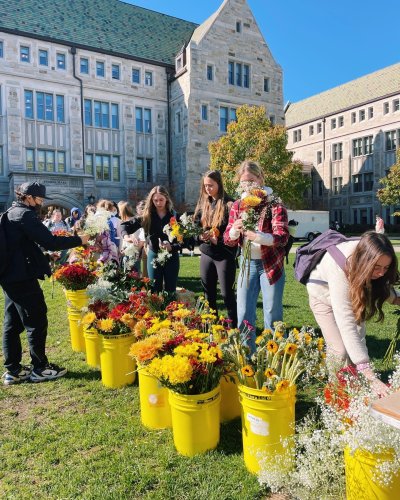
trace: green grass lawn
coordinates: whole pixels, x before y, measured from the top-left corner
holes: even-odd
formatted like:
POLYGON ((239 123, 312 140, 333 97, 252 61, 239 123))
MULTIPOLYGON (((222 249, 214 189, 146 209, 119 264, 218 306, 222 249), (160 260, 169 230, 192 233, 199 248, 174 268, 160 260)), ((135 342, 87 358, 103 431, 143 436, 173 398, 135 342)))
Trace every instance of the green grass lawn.
MULTIPOLYGON (((221 440, 217 450, 191 459, 179 456, 174 449, 171 430, 148 431, 141 426, 137 384, 118 390, 106 389, 101 385, 99 372, 87 367, 83 354, 73 353, 70 347, 65 299, 61 288, 56 284, 53 299, 51 295, 51 284, 47 281, 44 285, 49 312, 48 354, 50 361, 67 366, 69 374, 58 381, 39 384, 24 384, 0 388, 0 460, 0 499, 28 499, 195 499, 242 500, 266 498, 266 494, 260 487, 256 478, 247 472, 243 463, 241 439, 241 426, 239 419, 221 426, 221 440)), ((305 287, 294 281, 292 263, 286 266, 287 278, 284 299, 284 319, 291 327, 315 323, 309 309, 305 287)), ((395 330, 396 317, 388 307, 385 325, 370 324, 368 342, 372 357, 379 363, 395 330)), ((182 256, 181 261, 180 285, 200 293, 199 270, 199 257, 182 256)), ((317 391, 317 387, 311 387, 299 395, 296 410, 298 418, 312 405, 311 395, 317 391)), ((258 302, 258 326, 262 328, 262 307, 258 302)), ((24 362, 29 363, 24 333, 24 362)), ((1 317, 3 304, 1 299, 1 317)))

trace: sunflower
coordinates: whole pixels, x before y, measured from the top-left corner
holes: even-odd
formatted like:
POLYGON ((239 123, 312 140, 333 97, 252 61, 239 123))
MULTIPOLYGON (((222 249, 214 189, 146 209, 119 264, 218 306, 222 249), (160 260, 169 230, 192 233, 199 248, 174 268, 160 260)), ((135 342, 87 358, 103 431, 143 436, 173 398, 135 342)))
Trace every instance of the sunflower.
POLYGON ((278 350, 278 344, 273 340, 269 340, 266 346, 268 351, 274 353, 276 353, 278 350))
POLYGON ((264 375, 268 378, 272 378, 275 374, 276 376, 276 374, 275 370, 271 368, 267 368, 264 373, 264 375))
POLYGON ((290 343, 285 346, 285 354, 288 354, 294 356, 297 350, 297 345, 293 343, 290 343))
POLYGON ((284 380, 279 381, 276 386, 276 392, 281 393, 287 390, 288 389, 290 384, 288 380, 286 379, 282 379, 284 380))
POLYGON ((249 208, 253 208, 259 206, 262 200, 260 197, 252 195, 247 195, 241 202, 241 208, 245 210, 249 208))
POLYGON ((249 365, 244 365, 246 366, 242 367, 241 371, 243 375, 250 377, 254 375, 254 371, 252 367, 249 365))

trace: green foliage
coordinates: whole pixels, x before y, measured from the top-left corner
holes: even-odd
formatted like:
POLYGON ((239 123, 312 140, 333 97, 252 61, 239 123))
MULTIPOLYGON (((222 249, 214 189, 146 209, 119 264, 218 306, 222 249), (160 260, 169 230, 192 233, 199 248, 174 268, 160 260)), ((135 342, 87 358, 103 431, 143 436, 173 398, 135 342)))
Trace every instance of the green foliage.
MULTIPOLYGON (((247 472, 243 462, 240 419, 221 426, 221 440, 217 450, 191 459, 177 455, 170 430, 152 431, 145 429, 140 423, 138 384, 117 390, 110 390, 102 386, 99 372, 86 366, 84 354, 71 352, 65 298, 61 286, 56 284, 53 299, 51 295, 51 283, 47 280, 43 286, 48 308, 49 329, 47 352, 50 361, 68 367, 68 375, 57 381, 38 384, 24 384, 6 387, 0 386, 0 415, 1 427, 0 450, 1 461, 0 478, 0 498, 37 499, 148 499, 216 500, 225 499, 235 500, 269 498, 255 477, 247 472)), ((286 283, 284 295, 284 318, 289 326, 316 325, 308 304, 306 288, 294 280, 292 253, 286 269, 286 283)), ((367 343, 374 360, 382 359, 391 337, 395 333, 397 318, 393 313, 393 306, 386 306, 384 324, 369 323, 367 343)), ((182 256, 178 285, 200 293, 199 257, 182 256)), ((311 385, 297 395, 296 419, 302 417, 313 404, 312 399, 321 392, 319 386, 311 385)), ((257 307, 257 327, 262 330, 262 305, 260 296, 257 307)), ((29 358, 25 333, 20 336, 23 340, 23 361, 28 364, 29 358)), ((332 485, 332 498, 340 498, 335 495, 337 485, 332 485)), ((0 295, 0 319, 3 311, 3 299, 0 295)), ((223 313, 222 299, 218 304, 223 313)))
POLYGON ((237 121, 229 123, 227 133, 218 140, 209 144, 211 158, 210 162, 211 168, 222 171, 225 186, 230 195, 234 195, 237 184, 234 179, 236 169, 243 160, 251 160, 259 162, 265 173, 266 182, 287 205, 293 208, 301 208, 304 200, 304 191, 309 185, 309 180, 302 172, 302 167, 301 163, 292 159, 293 153, 287 150, 287 134, 285 128, 277 125, 273 126, 267 117, 265 108, 245 105, 237 108, 237 121))
POLYGON ((380 182, 384 187, 378 190, 377 195, 378 198, 383 205, 395 205, 400 203, 400 149, 398 149, 396 155, 396 163, 391 167, 387 176, 380 179, 380 182))

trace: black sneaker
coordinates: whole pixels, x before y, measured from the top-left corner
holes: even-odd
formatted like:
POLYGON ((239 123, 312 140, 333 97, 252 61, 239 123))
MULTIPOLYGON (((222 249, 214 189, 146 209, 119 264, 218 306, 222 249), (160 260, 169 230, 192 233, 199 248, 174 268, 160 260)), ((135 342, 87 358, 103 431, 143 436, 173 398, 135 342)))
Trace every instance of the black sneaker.
POLYGON ((15 372, 6 371, 2 376, 4 385, 8 385, 17 384, 25 381, 29 379, 31 375, 32 370, 31 367, 26 366, 22 366, 19 372, 15 373, 15 372))
POLYGON ((67 369, 58 366, 54 364, 48 364, 43 368, 34 368, 31 373, 30 378, 31 382, 41 382, 55 379, 59 378, 63 376, 67 373, 67 369))

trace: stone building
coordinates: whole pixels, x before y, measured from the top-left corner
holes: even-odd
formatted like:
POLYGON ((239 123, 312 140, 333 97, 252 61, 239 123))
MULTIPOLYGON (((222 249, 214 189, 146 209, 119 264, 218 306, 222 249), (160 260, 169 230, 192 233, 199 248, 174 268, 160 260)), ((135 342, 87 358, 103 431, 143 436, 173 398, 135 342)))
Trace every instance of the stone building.
POLYGON ((0 0, 0 209, 12 201, 14 188, 22 182, 36 180, 46 184, 53 203, 66 208, 83 207, 92 198, 106 197, 114 200, 142 198, 155 183, 168 186, 177 202, 192 207, 197 199, 201 174, 208 169, 208 143, 223 134, 229 121, 235 119, 235 109, 242 104, 264 105, 271 120, 283 124, 282 70, 274 60, 245 0, 224 0, 217 12, 200 25, 115 0, 18 0, 0 0))
POLYGON ((303 162, 309 169, 311 165, 312 189, 312 208, 330 211, 330 220, 348 224, 374 224, 376 214, 381 215, 386 224, 399 224, 400 220, 391 216, 394 211, 399 211, 400 207, 382 207, 376 195, 380 179, 386 175, 388 170, 396 162, 396 151, 400 142, 400 64, 396 64, 304 100, 287 106, 285 116, 288 133, 288 148, 296 153, 294 158, 303 162))

